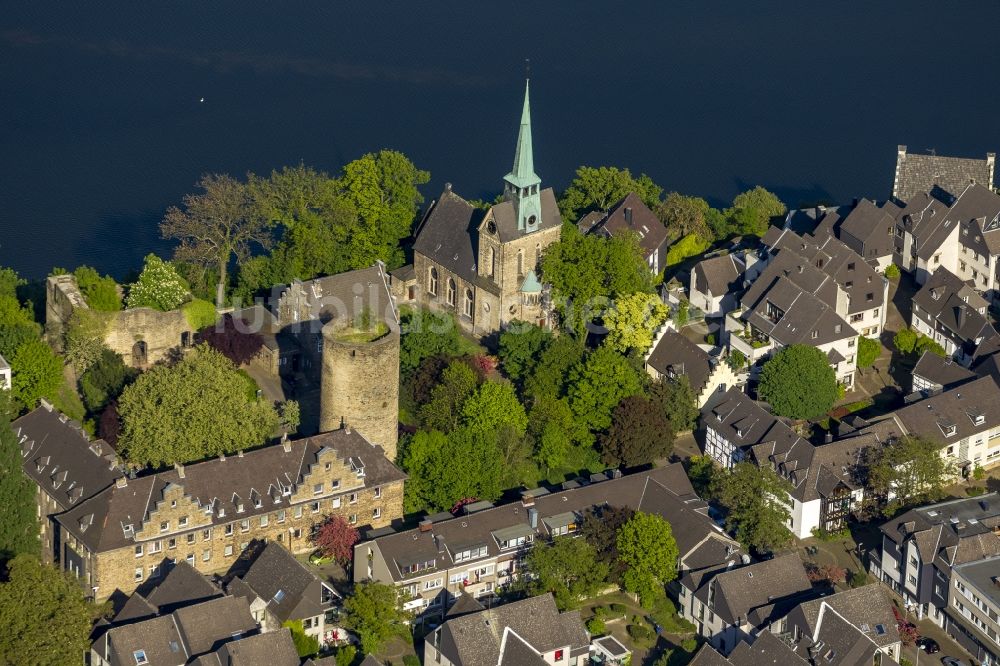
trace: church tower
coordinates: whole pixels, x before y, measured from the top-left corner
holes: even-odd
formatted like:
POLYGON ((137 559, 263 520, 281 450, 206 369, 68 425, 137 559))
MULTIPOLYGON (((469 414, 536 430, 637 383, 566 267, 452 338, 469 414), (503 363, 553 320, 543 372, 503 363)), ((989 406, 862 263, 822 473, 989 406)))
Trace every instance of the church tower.
POLYGON ((542 222, 540 188, 540 179, 534 171, 529 98, 529 85, 530 81, 526 81, 524 101, 513 167, 510 173, 505 176, 504 199, 512 203, 517 217, 517 230, 523 234, 536 231, 542 222))

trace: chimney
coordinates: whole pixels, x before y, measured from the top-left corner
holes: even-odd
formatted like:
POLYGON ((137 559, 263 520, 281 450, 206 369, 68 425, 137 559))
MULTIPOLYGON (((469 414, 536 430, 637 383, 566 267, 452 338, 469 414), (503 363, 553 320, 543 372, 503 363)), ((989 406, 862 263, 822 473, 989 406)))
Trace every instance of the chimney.
POLYGON ((429 518, 424 518, 419 522, 418 527, 420 532, 427 532, 431 531, 433 523, 429 518))
POLYGON ((174 466, 178 474, 179 478, 184 479, 185 477, 185 470, 184 465, 179 463, 175 463, 174 466))
POLYGON ((530 491, 525 491, 521 493, 522 506, 527 507, 533 507, 535 502, 535 498, 530 491))
POLYGON ((224 453, 220 453, 219 459, 222 463, 223 462, 226 460, 226 457, 224 453))
POLYGON ((966 306, 962 305, 958 307, 958 325, 960 328, 964 326, 966 322, 967 315, 966 310, 966 306))
POLYGON ((242 450, 238 450, 237 454, 239 458, 243 458, 244 457, 244 453, 242 450))
POLYGON ((537 510, 533 507, 528 509, 528 518, 530 526, 533 530, 537 528, 538 518, 538 514, 537 510))
POLYGON ((286 434, 282 439, 282 442, 281 442, 283 450, 286 454, 291 452, 291 443, 288 439, 286 434))
POLYGON ((127 477, 123 476, 116 478, 115 483, 115 488, 123 488, 127 487, 127 477))
POLYGON ((452 192, 452 185, 450 182, 446 182, 444 190, 447 194, 448 193, 452 192))
POLYGON ((832 432, 827 432, 824 437, 824 444, 828 444, 832 443, 833 439, 833 435, 832 432))
POLYGON ((624 216, 626 223, 631 224, 633 219, 632 212, 632 208, 627 206, 624 210, 624 216))

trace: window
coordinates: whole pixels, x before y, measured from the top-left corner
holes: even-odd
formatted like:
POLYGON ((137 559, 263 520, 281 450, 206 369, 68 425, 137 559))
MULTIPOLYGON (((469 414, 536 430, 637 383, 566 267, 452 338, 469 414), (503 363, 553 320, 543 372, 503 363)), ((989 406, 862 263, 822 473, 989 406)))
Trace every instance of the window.
POLYGON ((175 538, 171 538, 167 540, 167 547, 168 549, 172 549, 176 548, 176 540, 175 538))
POLYGON ((380 507, 375 507, 373 510, 373 519, 377 519, 381 517, 381 512, 380 507))
POLYGON ((357 514, 351 514, 349 518, 349 523, 352 524, 356 524, 357 522, 357 514))
POLYGON ((340 485, 340 480, 338 479, 336 480, 331 481, 331 487, 334 491, 335 490, 339 489, 340 485))
POLYGON ((265 514, 265 515, 260 516, 260 527, 263 528, 267 527, 269 523, 269 515, 265 514))
POLYGON ((313 618, 305 618, 303 621, 303 628, 306 629, 312 629, 313 625, 313 618))
POLYGON ((135 546, 135 557, 141 557, 143 554, 143 546, 144 545, 140 544, 135 546))
POLYGON ((854 339, 852 339, 848 341, 848 347, 851 348, 855 347, 856 345, 856 340, 854 339))
POLYGON ((879 317, 880 311, 880 309, 879 308, 875 308, 873 311, 873 317, 875 317, 875 318, 879 317))
POLYGON ((869 302, 873 302, 874 298, 874 293, 869 291, 866 295, 866 301, 869 302))
POLYGON ((855 270, 855 263, 853 262, 849 262, 848 265, 848 270, 852 271, 855 270))
POLYGON ((818 331, 814 330, 811 333, 811 338, 814 339, 818 338, 818 331))
POLYGON ((917 580, 915 576, 913 575, 908 575, 908 580, 911 585, 916 585, 917 580))
POLYGON ((134 573, 134 581, 143 581, 144 570, 142 566, 135 568, 134 573))
POLYGON ((186 527, 188 524, 188 516, 184 516, 179 518, 178 523, 179 527, 186 527))
POLYGON ((193 533, 188 533, 186 536, 186 544, 190 544, 194 543, 196 537, 195 533, 191 532, 193 533))
POLYGON ((449 277, 447 284, 446 301, 449 306, 454 306, 456 302, 456 285, 453 279, 449 277))
POLYGON ((436 295, 438 290, 438 274, 436 268, 431 267, 429 271, 428 286, 428 292, 432 295, 436 295))
POLYGON ((241 532, 248 532, 250 529, 250 523, 249 519, 245 519, 245 520, 240 521, 240 526, 241 532))
POLYGON ((313 494, 316 495, 321 495, 323 492, 323 485, 324 484, 320 483, 314 485, 313 494))
POLYGON ((424 581, 423 588, 425 591, 440 588, 442 585, 442 581, 441 577, 436 579, 424 581))
POLYGON ((208 541, 210 540, 212 535, 212 531, 210 527, 209 529, 204 529, 202 532, 202 537, 203 541, 208 541))
POLYGON ((318 513, 320 509, 320 503, 318 502, 312 502, 310 506, 311 512, 314 513, 318 513))
POLYGON ((332 507, 335 509, 339 509, 341 506, 341 498, 339 497, 335 497, 332 501, 332 507))
POLYGON ((234 531, 234 529, 233 524, 230 523, 225 526, 225 536, 232 536, 234 531))
POLYGON ((160 532, 164 532, 169 530, 169 521, 165 521, 160 523, 160 532))
POLYGON ((208 562, 211 558, 211 550, 209 549, 204 549, 202 555, 202 561, 208 562))
POLYGON ((195 562, 195 557, 194 553, 189 553, 185 558, 188 564, 194 566, 195 562))
POLYGON ((356 492, 355 493, 351 493, 349 496, 349 503, 353 504, 357 503, 358 499, 358 496, 356 492))
POLYGON ((467 289, 465 293, 464 308, 464 315, 471 318, 473 316, 474 308, 474 295, 471 289, 467 289))
POLYGON ((144 665, 149 663, 144 650, 137 650, 133 652, 133 656, 135 660, 136 665, 139 666, 144 665))
POLYGON ((524 275, 524 254, 522 249, 519 249, 517 256, 517 272, 518 276, 524 275))
POLYGON ((303 507, 301 506, 296 506, 294 510, 294 514, 293 514, 296 519, 301 518, 303 514, 303 507))
POLYGON ((162 551, 162 543, 159 541, 155 541, 150 543, 150 549, 149 549, 151 553, 156 553, 162 551))
POLYGON ((863 312, 858 314, 851 315, 850 323, 854 323, 862 321, 863 317, 863 312))
POLYGON ((381 487, 376 486, 373 490, 373 495, 375 499, 378 499, 382 497, 382 494, 381 487))
POLYGON ((277 512, 277 522, 280 523, 284 523, 286 519, 286 514, 285 510, 282 509, 277 512))
POLYGON ((226 545, 224 548, 224 556, 227 557, 231 557, 233 554, 233 546, 231 545, 226 545))

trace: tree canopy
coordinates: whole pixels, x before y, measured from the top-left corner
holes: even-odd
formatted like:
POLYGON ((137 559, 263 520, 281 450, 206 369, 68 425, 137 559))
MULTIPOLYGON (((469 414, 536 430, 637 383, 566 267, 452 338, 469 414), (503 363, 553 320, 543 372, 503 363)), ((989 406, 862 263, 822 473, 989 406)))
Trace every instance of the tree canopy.
POLYGON ((735 197, 729 213, 733 230, 744 235, 763 236, 769 226, 771 218, 784 215, 788 208, 775 195, 762 187, 758 186, 744 192, 735 197))
POLYGON ((409 615, 399 608, 397 591, 394 587, 376 582, 363 582, 355 585, 353 593, 344 599, 344 626, 357 634, 363 652, 370 654, 379 650, 391 637, 407 633, 405 622, 409 615))
POLYGON ((89 637, 94 613, 92 608, 85 600, 81 586, 66 574, 51 566, 43 564, 33 555, 21 554, 8 563, 8 580, 0 585, 0 625, 5 628, 0 640, 0 662, 8 664, 78 664, 89 649, 89 637))
POLYGON ((621 527, 631 520, 635 513, 632 508, 607 504, 591 508, 585 511, 580 530, 582 537, 595 548, 598 560, 608 565, 612 581, 621 585, 626 567, 619 556, 618 549, 618 534, 621 527))
POLYGON ((410 438, 401 452, 401 465, 410 477, 405 488, 404 504, 407 512, 423 510, 438 511, 447 510, 462 498, 473 497, 485 500, 498 499, 505 488, 509 470, 504 468, 503 459, 495 437, 480 437, 466 428, 459 428, 446 435, 439 431, 419 431, 410 438))
POLYGON ((126 365, 120 355, 105 347, 96 361, 81 375, 78 383, 82 400, 89 413, 94 414, 98 413, 104 409, 110 401, 120 395, 125 386, 133 381, 138 374, 138 371, 126 365))
POLYGON ((786 502, 789 493, 792 489, 791 484, 783 479, 770 467, 759 467, 751 462, 739 462, 731 469, 718 476, 713 493, 727 510, 726 524, 740 543, 759 552, 771 552, 791 541, 792 535, 787 526, 790 516, 789 506, 786 502))
POLYGON ((953 465, 941 455, 941 444, 924 438, 904 436, 883 446, 866 447, 862 465, 869 497, 880 503, 883 514, 892 515, 901 507, 924 504, 942 499, 945 487, 955 472, 953 465))
POLYGON ((551 332, 545 328, 524 322, 512 322, 506 329, 501 332, 499 339, 499 356, 503 370, 514 382, 520 382, 531 375, 540 360, 541 353, 552 341, 553 337, 551 332))
POLYGON ((653 383, 649 388, 649 397, 664 414, 671 425, 674 433, 695 430, 700 413, 697 401, 697 397, 691 385, 687 375, 681 375, 673 379, 663 379, 653 383))
POLYGON ((602 459, 607 465, 631 467, 652 463, 659 459, 668 457, 672 450, 674 439, 673 427, 663 410, 650 400, 641 396, 629 396, 622 400, 612 413, 612 423, 608 431, 599 437, 599 443, 602 459))
POLYGON ((526 578, 527 591, 532 595, 552 593, 559 610, 564 611, 576 607, 581 600, 594 595, 607 580, 609 569, 606 563, 598 560, 596 551, 592 545, 584 539, 563 536, 555 538, 551 543, 537 541, 526 556, 525 567, 530 576, 526 578))
POLYGON ((260 351, 264 345, 262 336, 249 328, 244 321, 237 322, 231 314, 226 314, 219 323, 206 327, 199 331, 199 339, 220 353, 238 366, 249 363, 260 351))
POLYGON ((881 354, 883 348, 879 341, 865 336, 859 336, 858 344, 857 365, 860 368, 866 368, 871 367, 881 354))
POLYGON ((175 309, 191 297, 186 284, 171 264, 164 261, 154 254, 150 254, 145 257, 144 267, 137 281, 130 285, 127 298, 127 304, 128 308, 147 307, 162 311, 169 311, 175 309))
POLYGON ((270 402, 257 400, 254 394, 257 389, 249 377, 238 372, 229 360, 206 345, 201 345, 174 365, 157 365, 141 375, 123 391, 117 407, 123 424, 118 447, 129 464, 158 466, 188 462, 260 446, 274 433, 278 425, 278 415, 270 402))
POLYGON ((34 338, 26 341, 16 348, 9 361, 12 371, 12 395, 18 404, 25 408, 32 409, 40 397, 53 398, 63 383, 63 362, 41 338, 34 338))
POLYGON ((831 409, 838 396, 838 388, 835 374, 825 354, 817 348, 806 345, 791 345, 782 349, 766 362, 761 372, 758 392, 762 399, 768 402, 775 413, 787 417, 801 419, 817 418, 831 409))
POLYGON ((612 205, 632 192, 636 193, 648 207, 653 208, 659 203, 662 188, 657 185, 645 173, 635 178, 628 169, 606 166, 599 167, 581 166, 576 171, 576 175, 559 201, 559 207, 565 221, 576 223, 581 215, 589 210, 607 210, 612 205))
POLYGON ((608 347, 602 346, 592 352, 571 371, 568 392, 571 409, 581 424, 594 431, 606 430, 611 424, 613 409, 622 399, 642 392, 642 380, 638 372, 627 359, 608 347))
POLYGON ((670 524, 659 515, 637 512, 619 529, 617 537, 617 546, 619 557, 626 568, 623 580, 626 590, 640 595, 644 602, 661 595, 665 585, 676 577, 679 550, 670 524))
POLYGON ((0 390, 0 505, 3 509, 0 513, 0 563, 22 553, 37 554, 39 547, 38 537, 39 525, 36 515, 35 497, 36 485, 23 473, 21 449, 18 439, 11 427, 12 407, 7 392, 0 390))
POLYGON ((412 373, 424 359, 434 356, 451 356, 462 349, 462 341, 457 324, 451 316, 424 310, 416 310, 401 308, 401 320, 400 367, 404 375, 412 373))
POLYGON ((91 309, 101 311, 119 311, 123 307, 115 280, 109 276, 102 276, 94 268, 87 266, 80 266, 73 273, 79 288, 87 304, 91 309))
POLYGON ((669 192, 656 209, 656 213, 667 229, 676 238, 693 235, 705 243, 713 240, 715 235, 709 224, 709 219, 711 208, 703 198, 682 195, 676 192, 669 192))
POLYGON ((344 566, 348 565, 353 559, 353 548, 360 538, 358 530, 347 522, 342 516, 328 516, 316 529, 311 540, 324 556, 333 558, 339 563, 344 566))
POLYGON ((654 331, 666 321, 669 309, 658 295, 642 292, 622 295, 615 299, 613 307, 604 315, 604 323, 608 333, 605 343, 620 352, 625 353, 635 348, 642 354, 652 346, 654 331))

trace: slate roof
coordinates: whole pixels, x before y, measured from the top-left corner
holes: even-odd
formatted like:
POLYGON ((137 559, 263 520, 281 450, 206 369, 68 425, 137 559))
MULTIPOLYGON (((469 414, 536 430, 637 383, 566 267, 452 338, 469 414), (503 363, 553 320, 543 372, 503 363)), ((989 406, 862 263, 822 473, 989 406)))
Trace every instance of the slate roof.
POLYGON ((450 662, 463 666, 495 666, 499 664, 536 664, 537 654, 564 647, 571 649, 589 645, 589 638, 578 611, 559 612, 551 595, 545 594, 447 620, 437 631, 438 648, 450 662))
MULTIPOLYGON (((455 553, 477 546, 487 546, 487 556, 495 557, 501 553, 498 539, 512 530, 525 535, 547 535, 550 531, 547 519, 570 515, 580 520, 586 510, 602 505, 625 506, 650 512, 666 507, 672 510, 678 506, 664 498, 671 494, 693 510, 707 512, 707 505, 697 497, 681 464, 677 463, 658 468, 617 478, 590 483, 572 489, 537 495, 532 499, 538 518, 537 528, 532 529, 528 521, 528 513, 522 502, 501 505, 468 515, 433 522, 425 532, 419 528, 382 536, 356 546, 360 548, 377 547, 385 561, 392 580, 397 582, 424 575, 426 571, 404 575, 403 568, 411 564, 434 561, 437 570, 453 567, 455 553)), ((706 516, 699 529, 706 535, 718 531, 706 516)), ((668 520, 681 519, 667 515, 668 520)))
MULTIPOLYGON (((814 664, 828 664, 832 666, 872 666, 879 648, 869 635, 863 633, 843 616, 826 603, 820 603, 817 619, 811 633, 803 634, 795 644, 797 652, 806 656, 814 664)), ((890 658, 883 658, 882 664, 893 664, 890 658)))
POLYGON ((977 374, 959 364, 952 357, 945 358, 930 351, 925 351, 912 370, 912 374, 947 389, 954 387, 977 377, 977 374))
POLYGON ((948 211, 948 218, 957 221, 962 229, 960 239, 961 243, 975 249, 979 254, 1000 255, 1000 195, 980 184, 974 184, 963 190, 948 211))
POLYGON ((800 620, 801 630, 812 636, 819 625, 823 605, 828 606, 872 641, 881 649, 900 641, 900 637, 893 612, 893 606, 880 585, 867 585, 862 587, 847 590, 818 599, 802 603, 789 617, 789 621, 800 620), (881 625, 881 632, 876 629, 877 625, 881 625))
POLYGON ((884 426, 886 432, 894 430, 896 435, 915 435, 934 441, 943 446, 960 441, 972 435, 985 432, 1000 426, 1000 409, 995 408, 1000 402, 1000 387, 989 375, 955 387, 906 406, 889 415, 884 426), (953 425, 955 434, 947 435, 953 425), (980 424, 975 422, 981 416, 980 424))
POLYGON ((715 297, 730 293, 742 291, 742 275, 745 268, 737 262, 736 257, 732 252, 723 256, 708 258, 697 263, 694 268, 696 288, 703 293, 708 293, 715 297))
POLYGON ((25 474, 54 499, 62 511, 78 505, 111 485, 124 474, 117 468, 117 458, 113 447, 102 439, 91 441, 80 425, 52 408, 46 401, 42 406, 15 420, 11 426, 20 445, 25 474))
POLYGON ((231 594, 247 597, 251 604, 256 596, 267 603, 267 610, 281 622, 310 618, 323 614, 331 604, 322 602, 323 586, 320 580, 282 546, 271 540, 262 550, 243 576, 233 579, 228 588, 231 594))
POLYGON ((156 586, 145 597, 146 601, 155 607, 158 614, 170 613, 177 608, 222 596, 222 591, 183 559, 174 564, 156 586))
POLYGON ((939 197, 927 192, 921 192, 911 197, 896 215, 897 225, 913 236, 913 245, 918 257, 925 260, 930 259, 954 232, 957 227, 947 216, 948 206, 939 197))
POLYGON ((731 661, 721 655, 708 643, 703 643, 687 666, 733 666, 731 661))
POLYGON ((854 251, 868 260, 891 255, 893 248, 893 238, 896 224, 894 215, 900 209, 889 201, 884 208, 869 199, 862 199, 840 223, 837 229, 838 238, 854 251))
POLYGON ((758 444, 752 448, 753 457, 760 466, 770 466, 781 476, 792 484, 791 496, 801 503, 832 496, 840 487, 853 491, 862 485, 855 477, 855 470, 861 458, 866 441, 858 438, 849 438, 817 446, 802 438, 798 438, 793 441, 785 440, 758 444))
POLYGON ((463 591, 448 610, 446 617, 450 618, 482 611, 486 609, 475 597, 463 591))
POLYGON ((899 145, 897 153, 897 161, 893 189, 893 196, 902 201, 909 201, 914 195, 931 190, 933 186, 937 185, 950 192, 960 192, 971 183, 978 183, 992 189, 995 163, 995 154, 988 152, 985 159, 961 158, 924 154, 908 153, 906 145, 899 145))
POLYGON ((967 582, 976 588, 983 598, 989 600, 994 607, 1000 605, 1000 586, 997 582, 997 578, 1000 573, 1000 556, 995 556, 976 561, 970 562, 956 566, 955 571, 963 576, 967 582))
MULTIPOLYGON (((518 229, 517 217, 513 203, 508 200, 493 205, 486 215, 492 215, 493 219, 496 224, 500 241, 507 242, 516 239, 526 234, 518 229)), ((539 192, 541 207, 541 219, 536 228, 536 232, 561 226, 562 221, 553 189, 545 188, 539 192)))
POLYGON ((675 330, 667 330, 660 338, 645 363, 662 375, 671 378, 686 375, 692 388, 697 395, 704 388, 713 370, 713 360, 709 354, 675 330))
POLYGON ((969 346, 966 351, 971 353, 974 347, 989 339, 1000 336, 984 315, 988 304, 976 291, 973 286, 941 266, 937 268, 924 285, 913 297, 914 309, 913 315, 939 331, 943 328, 959 343, 967 342, 969 346))
POLYGON ((799 438, 785 422, 775 416, 766 408, 749 397, 738 387, 731 387, 724 395, 724 399, 717 404, 702 411, 702 417, 704 425, 720 433, 725 439, 739 449, 746 449, 765 442, 784 442, 787 447, 799 438))
POLYGON ((631 193, 611 206, 605 214, 588 213, 578 223, 578 227, 585 233, 596 233, 611 237, 629 232, 636 233, 645 257, 657 251, 667 242, 667 231, 662 223, 636 193, 631 193))
POLYGON ((770 631, 761 631, 751 644, 740 640, 727 659, 734 666, 804 666, 807 662, 779 637, 770 631))
POLYGON ((299 657, 289 630, 285 627, 275 631, 253 635, 229 642, 223 645, 210 656, 218 660, 209 664, 222 666, 299 666, 301 661, 299 657))
POLYGON ((714 576, 707 584, 703 584, 696 594, 705 604, 710 597, 709 587, 715 587, 714 605, 715 611, 727 624, 735 625, 745 622, 754 627, 761 627, 786 615, 790 609, 813 594, 811 584, 808 579, 802 562, 797 554, 790 553, 777 556, 769 560, 724 571, 714 576))
POLYGON ((213 524, 227 524, 237 516, 248 518, 280 508, 273 498, 281 499, 280 486, 296 486, 324 447, 336 450, 341 459, 360 459, 365 465, 365 487, 376 486, 405 479, 406 475, 387 459, 381 447, 370 443, 356 430, 341 429, 306 438, 256 449, 245 453, 188 465, 181 470, 174 469, 127 480, 120 488, 116 483, 57 517, 61 525, 85 544, 91 551, 102 552, 135 544, 134 536, 128 536, 123 526, 130 525, 138 532, 142 523, 154 508, 168 484, 180 485, 202 507, 210 507, 213 524), (250 501, 252 489, 261 495, 262 505, 258 508, 250 501), (243 499, 244 512, 237 515, 234 495, 243 499), (219 509, 225 509, 225 516, 219 516, 219 509))
POLYGON ((279 298, 270 302, 272 307, 277 303, 278 326, 284 327, 306 323, 317 331, 324 325, 334 320, 343 320, 345 315, 353 317, 366 309, 394 330, 398 330, 398 317, 383 264, 378 263, 369 267, 304 281, 296 281, 291 284, 280 287, 279 298), (297 319, 292 313, 298 313, 297 319))

